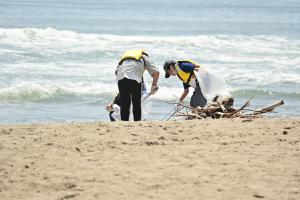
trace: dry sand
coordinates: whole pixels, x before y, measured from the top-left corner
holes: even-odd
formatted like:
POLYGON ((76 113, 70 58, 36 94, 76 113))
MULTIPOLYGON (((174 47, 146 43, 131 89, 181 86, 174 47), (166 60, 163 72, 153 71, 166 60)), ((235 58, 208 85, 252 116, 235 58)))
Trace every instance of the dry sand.
POLYGON ((300 118, 277 118, 275 119, 265 119, 245 120, 241 119, 227 120, 204 120, 194 121, 107 123, 37 124, 29 125, 0 125, 0 200, 15 199, 56 199, 128 199, 168 199, 172 200, 181 199, 272 199, 285 200, 300 199, 300 118))

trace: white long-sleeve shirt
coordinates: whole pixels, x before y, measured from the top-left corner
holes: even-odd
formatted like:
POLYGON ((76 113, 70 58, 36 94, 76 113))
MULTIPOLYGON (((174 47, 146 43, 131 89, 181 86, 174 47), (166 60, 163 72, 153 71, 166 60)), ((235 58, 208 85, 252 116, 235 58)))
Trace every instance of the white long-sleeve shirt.
POLYGON ((121 65, 118 65, 115 72, 116 76, 116 81, 122 80, 124 78, 135 80, 140 83, 141 81, 142 83, 142 79, 144 71, 147 70, 151 76, 152 76, 154 72, 159 71, 150 60, 147 56, 143 55, 142 58, 138 61, 134 59, 127 59, 123 61, 121 65))

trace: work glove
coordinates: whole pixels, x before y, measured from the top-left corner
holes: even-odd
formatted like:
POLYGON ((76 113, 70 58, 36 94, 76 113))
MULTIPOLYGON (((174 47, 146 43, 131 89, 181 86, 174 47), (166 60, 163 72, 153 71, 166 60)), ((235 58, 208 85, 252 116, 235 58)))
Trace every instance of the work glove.
POLYGON ((152 84, 150 93, 155 94, 158 90, 159 89, 158 86, 153 85, 152 84))

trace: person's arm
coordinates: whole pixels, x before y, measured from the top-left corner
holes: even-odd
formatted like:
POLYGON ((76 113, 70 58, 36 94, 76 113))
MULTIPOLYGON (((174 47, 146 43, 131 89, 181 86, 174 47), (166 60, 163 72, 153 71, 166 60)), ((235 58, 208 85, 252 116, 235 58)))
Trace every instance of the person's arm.
POLYGON ((149 92, 153 92, 153 91, 158 89, 158 81, 160 72, 159 72, 158 68, 155 67, 155 66, 150 60, 147 56, 143 56, 143 58, 145 65, 146 70, 148 71, 152 78, 152 82, 151 91, 149 92))
POLYGON ((118 93, 114 99, 112 103, 113 104, 121 105, 120 104, 120 94, 118 93))
POLYGON ((180 98, 179 99, 180 102, 184 102, 183 101, 188 94, 189 92, 189 88, 188 88, 184 89, 184 90, 180 98))
POLYGON ((158 81, 159 77, 159 73, 160 72, 156 71, 152 74, 152 86, 157 86, 158 81))
POLYGON ((159 71, 155 71, 152 75, 152 80, 151 91, 149 91, 153 94, 156 93, 158 89, 158 84, 157 86, 159 75, 159 71))
POLYGON ((115 104, 119 106, 120 104, 120 94, 118 93, 112 102, 106 105, 106 110, 110 112, 111 111, 113 111, 113 105, 115 104))
POLYGON ((106 105, 106 110, 109 112, 113 111, 113 106, 112 108, 113 103, 110 103, 106 105))

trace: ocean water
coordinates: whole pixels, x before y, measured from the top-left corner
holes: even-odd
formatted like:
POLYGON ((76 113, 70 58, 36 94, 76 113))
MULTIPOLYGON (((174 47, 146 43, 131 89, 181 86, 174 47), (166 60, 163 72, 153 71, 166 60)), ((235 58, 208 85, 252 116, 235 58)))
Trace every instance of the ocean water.
MULTIPOLYGON (((143 104, 146 120, 161 120, 173 107, 167 102, 175 102, 183 90, 182 85, 176 78, 164 79, 163 64, 165 60, 190 58, 199 62, 203 68, 223 78, 226 82, 229 90, 235 99, 235 107, 240 106, 252 96, 250 109, 256 109, 282 100, 286 103, 269 116, 300 116, 300 2, 295 0, 267 1, 251 1, 231 0, 227 1, 179 0, 155 0, 149 1, 127 0, 90 0, 86 1, 72 0, 59 1, 31 0, 0 0, 0 124, 48 122, 93 121, 106 121, 110 120, 104 106, 111 101, 118 91, 115 80, 114 71, 120 57, 126 49, 144 48, 160 70, 159 91, 143 104)), ((150 88, 151 78, 145 73, 146 82, 150 88)))

